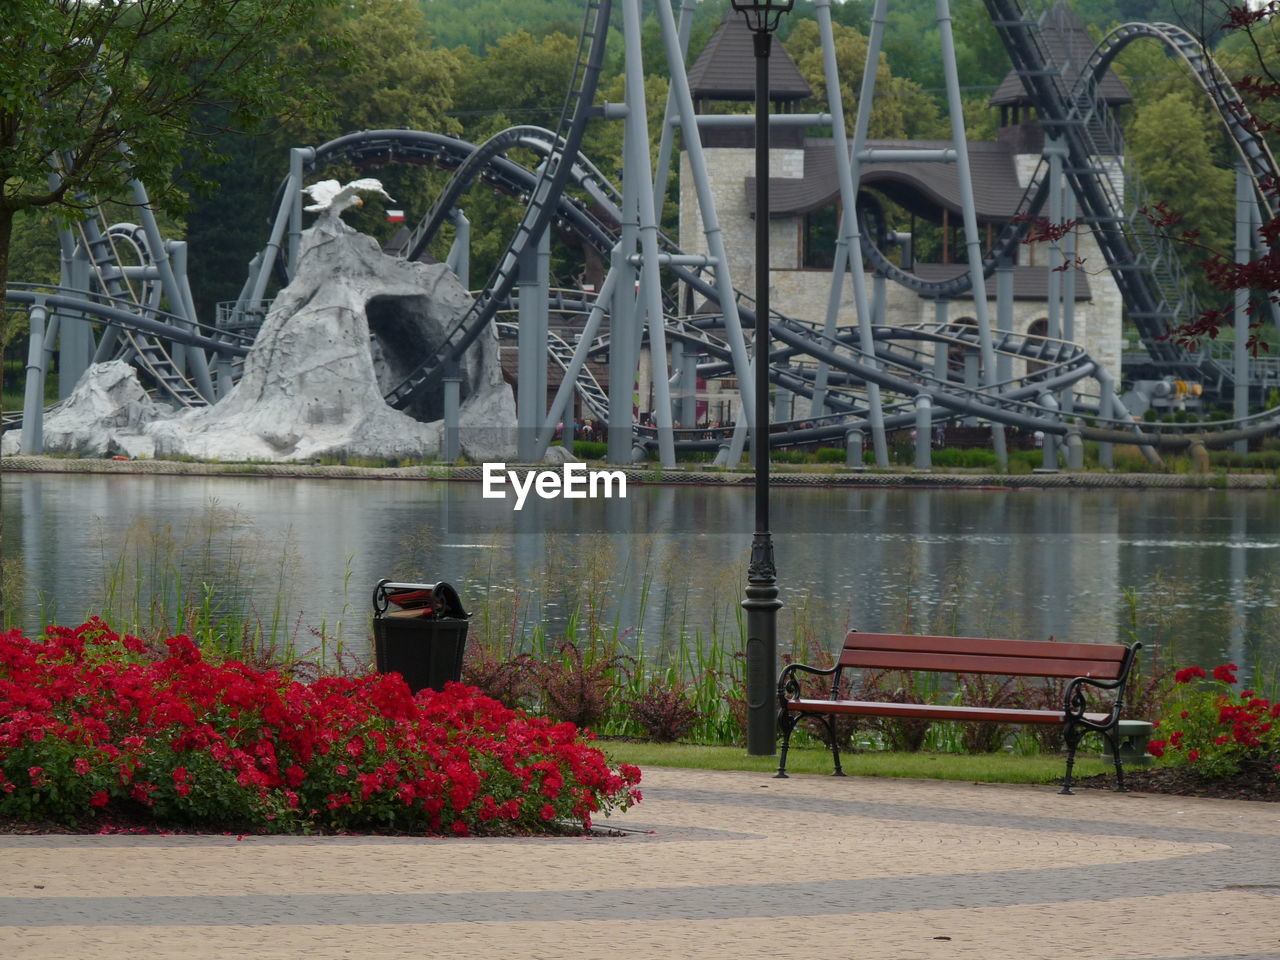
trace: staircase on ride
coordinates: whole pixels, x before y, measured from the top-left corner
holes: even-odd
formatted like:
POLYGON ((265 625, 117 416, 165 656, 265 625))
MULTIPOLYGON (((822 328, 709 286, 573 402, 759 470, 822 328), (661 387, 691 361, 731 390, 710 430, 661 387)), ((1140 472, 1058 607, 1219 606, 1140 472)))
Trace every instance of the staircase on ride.
POLYGON ((1097 94, 1097 82, 1085 63, 1060 63, 1054 54, 1063 31, 1078 28, 1078 21, 1063 1, 1049 7, 1043 0, 983 0, 1016 70, 1033 102, 1048 136, 1061 138, 1068 151, 1068 175, 1082 204, 1082 220, 1092 227, 1150 357, 1165 373, 1208 382, 1228 390, 1231 380, 1230 371, 1208 357, 1189 354, 1166 337, 1175 324, 1191 319, 1200 309, 1178 263, 1174 246, 1141 213, 1143 194, 1132 173, 1122 168, 1123 144, 1120 129, 1097 94))
MULTIPOLYGON (((207 401, 183 373, 162 339, 155 335, 113 324, 104 334, 95 357, 97 362, 115 355, 135 363, 151 378, 158 389, 169 399, 184 407, 203 406, 207 401)), ((114 305, 141 313, 154 311, 154 305, 144 302, 129 282, 117 246, 118 237, 108 225, 101 205, 95 203, 88 207, 90 215, 77 222, 76 226, 93 275, 102 293, 114 305)), ((143 239, 133 244, 147 267, 150 259, 147 243, 143 239)))

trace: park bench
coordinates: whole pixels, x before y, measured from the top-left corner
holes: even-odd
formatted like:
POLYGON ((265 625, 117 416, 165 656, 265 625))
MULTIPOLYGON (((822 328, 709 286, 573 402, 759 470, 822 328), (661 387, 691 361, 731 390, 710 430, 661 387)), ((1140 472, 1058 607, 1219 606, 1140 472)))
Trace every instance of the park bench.
POLYGON ((1085 734, 1093 730, 1105 736, 1115 762, 1116 791, 1125 791, 1118 729, 1128 675, 1141 644, 1102 644, 864 633, 849 632, 836 664, 826 670, 795 662, 783 668, 778 680, 779 726, 783 739, 777 778, 785 778, 788 747, 792 732, 803 716, 817 716, 828 729, 834 762, 834 775, 843 776, 834 718, 844 715, 1023 724, 1062 724, 1068 752, 1062 794, 1071 794, 1072 772, 1077 747, 1085 734), (1034 709, 930 703, 884 702, 841 698, 841 685, 844 672, 859 669, 882 671, 919 671, 953 674, 987 674, 1067 680, 1062 709, 1034 709), (829 695, 824 700, 803 697, 800 674, 832 677, 829 695), (1109 709, 1088 710, 1086 688, 1109 692, 1109 709))

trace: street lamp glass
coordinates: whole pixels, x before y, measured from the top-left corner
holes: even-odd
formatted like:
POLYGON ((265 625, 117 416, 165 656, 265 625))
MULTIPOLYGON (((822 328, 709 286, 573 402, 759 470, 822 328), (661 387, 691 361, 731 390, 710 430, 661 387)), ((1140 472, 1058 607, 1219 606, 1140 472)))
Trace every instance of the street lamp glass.
POLYGON ((782 15, 791 11, 794 5, 794 0, 731 0, 732 8, 745 16, 749 28, 755 33, 773 33, 777 28, 782 15))

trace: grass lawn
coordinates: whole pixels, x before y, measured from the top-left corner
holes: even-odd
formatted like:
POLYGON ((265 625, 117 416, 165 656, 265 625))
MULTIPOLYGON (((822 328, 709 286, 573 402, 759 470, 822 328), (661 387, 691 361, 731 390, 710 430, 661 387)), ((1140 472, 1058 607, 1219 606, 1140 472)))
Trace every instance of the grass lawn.
MULTIPOLYGON (((848 775, 1012 783, 1052 783, 1060 781, 1065 771, 1065 758, 1060 756, 993 754, 971 755, 949 754, 872 752, 866 753, 842 754, 842 767, 848 775)), ((742 770, 773 774, 778 767, 777 757, 749 757, 744 747, 732 747, 601 740, 596 743, 616 762, 630 763, 640 767, 673 767, 715 770, 742 770)), ((833 768, 831 756, 827 750, 793 748, 788 755, 787 773, 829 775, 833 768)), ((1112 765, 1083 752, 1077 759, 1073 773, 1080 777, 1109 772, 1112 765)))

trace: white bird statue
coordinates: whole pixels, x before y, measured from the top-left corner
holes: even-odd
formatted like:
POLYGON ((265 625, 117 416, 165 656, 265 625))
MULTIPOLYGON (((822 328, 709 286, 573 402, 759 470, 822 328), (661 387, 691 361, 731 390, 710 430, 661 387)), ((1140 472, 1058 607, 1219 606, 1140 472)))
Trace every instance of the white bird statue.
POLYGON ((308 212, 320 213, 322 217, 340 219, 342 212, 351 207, 362 205, 363 201, 359 193, 376 193, 388 200, 393 200, 384 190, 380 181, 372 178, 360 178, 343 185, 332 179, 320 181, 303 188, 303 192, 307 193, 314 202, 304 208, 308 212))

